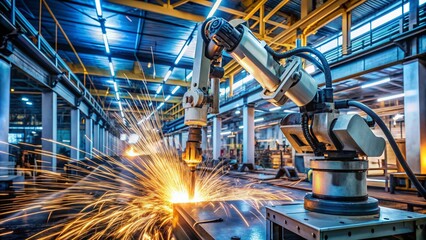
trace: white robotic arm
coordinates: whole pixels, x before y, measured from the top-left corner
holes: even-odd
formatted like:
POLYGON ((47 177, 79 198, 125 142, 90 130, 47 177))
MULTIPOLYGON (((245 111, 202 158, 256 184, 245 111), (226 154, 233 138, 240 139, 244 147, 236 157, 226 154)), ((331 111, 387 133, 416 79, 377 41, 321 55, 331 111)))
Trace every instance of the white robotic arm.
POLYGON ((426 192, 403 159, 389 131, 381 119, 368 107, 355 101, 342 100, 334 102, 332 85, 331 72, 325 57, 315 49, 304 47, 298 48, 282 53, 277 53, 256 38, 241 20, 233 20, 229 22, 220 18, 209 18, 199 26, 191 87, 184 96, 183 105, 185 112, 184 124, 189 126, 189 136, 183 158, 194 173, 197 164, 201 162, 201 127, 207 125, 207 113, 219 113, 219 84, 224 72, 220 66, 221 54, 224 50, 248 72, 263 87, 262 98, 279 107, 291 99, 300 109, 300 113, 289 114, 281 122, 281 130, 297 152, 313 151, 316 157, 310 161, 313 172, 313 192, 305 197, 305 208, 312 211, 334 214, 365 215, 379 213, 378 201, 368 197, 366 183, 368 160, 357 159, 359 155, 376 157, 382 155, 385 145, 384 139, 375 135, 370 128, 376 121, 384 132, 398 156, 400 162, 413 182, 426 199, 426 192), (326 84, 325 88, 318 89, 316 81, 302 68, 301 57, 309 61, 323 71, 326 84), (357 115, 340 114, 337 109, 350 107, 355 106, 367 112, 375 120, 366 120, 357 115), (286 59, 285 65, 280 64, 280 59, 286 59), (318 61, 307 53, 315 55, 318 61))

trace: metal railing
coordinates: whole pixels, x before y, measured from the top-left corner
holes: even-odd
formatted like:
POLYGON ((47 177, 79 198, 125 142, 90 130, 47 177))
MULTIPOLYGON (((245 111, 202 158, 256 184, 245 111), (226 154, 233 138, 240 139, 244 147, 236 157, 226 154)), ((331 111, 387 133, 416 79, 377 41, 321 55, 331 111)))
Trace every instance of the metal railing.
POLYGON ((104 111, 102 107, 90 93, 86 88, 83 82, 73 73, 69 67, 41 34, 32 25, 15 6, 15 0, 3 0, 0 6, 0 13, 7 17, 12 24, 16 27, 19 27, 22 33, 24 38, 27 38, 34 48, 38 49, 48 61, 58 69, 58 72, 64 73, 63 79, 67 80, 67 85, 72 87, 76 91, 80 93, 83 98, 93 109, 93 110, 99 114, 101 118, 108 122, 112 122, 104 111))

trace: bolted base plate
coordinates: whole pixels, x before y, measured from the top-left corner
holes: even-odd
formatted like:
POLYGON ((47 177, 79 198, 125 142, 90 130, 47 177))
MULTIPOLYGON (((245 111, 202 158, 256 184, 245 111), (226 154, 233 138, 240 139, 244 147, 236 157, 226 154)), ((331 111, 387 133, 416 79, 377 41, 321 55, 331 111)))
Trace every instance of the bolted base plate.
POLYGON ((362 216, 378 214, 380 211, 378 200, 374 198, 368 197, 368 199, 364 201, 338 201, 321 199, 313 197, 312 193, 308 193, 305 197, 304 202, 304 208, 307 210, 320 213, 336 215, 357 216, 362 216))

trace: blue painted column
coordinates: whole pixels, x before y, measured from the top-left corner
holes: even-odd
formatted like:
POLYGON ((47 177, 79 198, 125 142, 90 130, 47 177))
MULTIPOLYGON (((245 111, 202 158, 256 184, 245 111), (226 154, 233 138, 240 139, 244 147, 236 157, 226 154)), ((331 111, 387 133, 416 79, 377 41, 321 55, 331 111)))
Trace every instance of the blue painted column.
POLYGON ((243 163, 246 164, 253 164, 253 167, 255 162, 254 155, 254 151, 255 147, 254 142, 255 138, 254 119, 254 106, 251 104, 246 104, 243 108, 243 127, 244 125, 243 132, 243 163))
POLYGON ((0 176, 4 175, 8 175, 9 162, 9 158, 8 154, 9 152, 8 139, 10 119, 10 93, 11 71, 11 67, 9 63, 0 58, 0 104, 1 102, 0 111, 0 142, 1 140, 0 147, 0 176))
POLYGON ((93 140, 93 125, 94 121, 91 116, 89 116, 86 117, 85 128, 85 132, 86 136, 85 139, 86 143, 85 144, 86 148, 85 150, 86 154, 86 158, 92 158, 93 140))
POLYGON ((57 93, 52 91, 42 92, 42 150, 47 152, 50 154, 42 156, 42 163, 41 165, 43 170, 47 170, 56 172, 57 161, 56 156, 56 152, 57 146, 55 142, 57 141, 57 93))
POLYGON ((80 140, 80 124, 81 120, 80 115, 80 110, 77 108, 73 109, 71 109, 71 157, 73 159, 79 160, 80 140))

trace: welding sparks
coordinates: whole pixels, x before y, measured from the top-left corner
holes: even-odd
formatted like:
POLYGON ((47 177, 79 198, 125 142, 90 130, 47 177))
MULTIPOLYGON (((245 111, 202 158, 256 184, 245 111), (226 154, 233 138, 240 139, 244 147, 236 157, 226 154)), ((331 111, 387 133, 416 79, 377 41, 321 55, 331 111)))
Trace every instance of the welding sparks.
MULTIPOLYGON (((263 206, 261 200, 275 200, 287 198, 284 194, 273 193, 247 185, 241 185, 237 186, 232 182, 223 178, 220 171, 207 172, 203 171, 196 174, 194 197, 190 200, 189 193, 189 187, 190 172, 188 166, 178 156, 177 151, 164 140, 161 131, 155 131, 162 127, 158 117, 147 118, 143 113, 151 109, 145 104, 140 102, 144 107, 140 109, 133 107, 130 112, 141 112, 137 117, 135 114, 126 116, 129 121, 129 126, 123 126, 127 135, 136 134, 140 137, 130 149, 123 154, 131 159, 106 156, 95 150, 93 154, 94 158, 83 161, 74 161, 68 157, 57 155, 57 158, 68 162, 68 173, 59 174, 48 170, 37 170, 36 176, 40 181, 27 180, 24 184, 24 190, 18 191, 16 197, 11 204, 1 207, 0 225, 18 219, 27 218, 37 214, 48 214, 48 219, 60 217, 61 221, 57 222, 52 226, 30 237, 32 239, 172 239, 173 203, 212 201, 246 200, 257 207, 263 206), (145 121, 139 122, 143 118, 150 119, 145 121)), ((52 156, 50 152, 38 151, 37 154, 52 156)), ((223 203, 220 208, 226 207, 223 203)), ((29 169, 18 169, 24 171, 29 169)))

